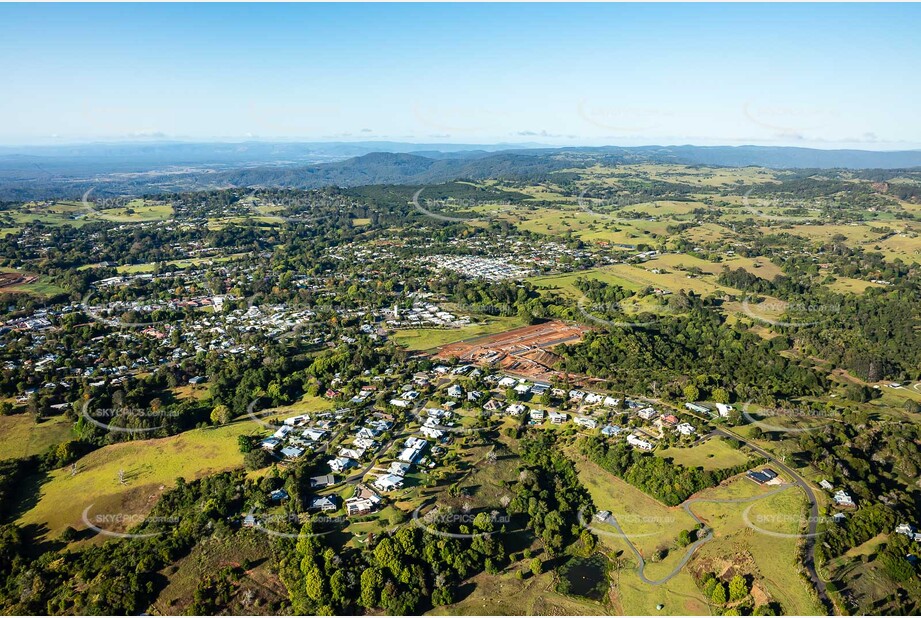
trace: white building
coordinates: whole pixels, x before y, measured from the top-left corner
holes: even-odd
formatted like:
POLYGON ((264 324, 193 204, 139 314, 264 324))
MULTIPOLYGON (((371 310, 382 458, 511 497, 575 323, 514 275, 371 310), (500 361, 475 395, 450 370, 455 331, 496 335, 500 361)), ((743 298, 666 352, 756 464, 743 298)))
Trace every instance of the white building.
POLYGON ((627 442, 633 446, 642 450, 649 451, 653 450, 654 446, 649 442, 639 437, 634 434, 627 435, 627 442))

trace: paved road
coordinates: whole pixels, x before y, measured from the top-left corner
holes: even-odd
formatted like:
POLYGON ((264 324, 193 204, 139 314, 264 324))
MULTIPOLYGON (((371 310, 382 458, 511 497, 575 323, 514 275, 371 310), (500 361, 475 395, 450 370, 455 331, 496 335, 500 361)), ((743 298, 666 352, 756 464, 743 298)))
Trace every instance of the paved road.
POLYGON ((815 547, 817 526, 819 517, 817 500, 811 487, 799 474, 779 460, 772 454, 733 432, 722 429, 716 429, 715 433, 740 441, 756 452, 768 459, 774 465, 791 477, 796 485, 803 490, 810 504, 810 514, 808 524, 807 534, 804 539, 804 559, 803 564, 820 600, 829 611, 834 607, 827 594, 826 583, 819 577, 815 563, 815 547))
POLYGON ((678 574, 691 558, 694 552, 702 545, 713 539, 713 531, 690 509, 691 505, 698 503, 718 503, 723 504, 753 502, 787 490, 792 485, 786 485, 768 493, 752 497, 733 499, 719 499, 691 498, 682 503, 682 507, 698 524, 703 525, 706 534, 690 545, 682 559, 670 573, 657 580, 650 580, 644 573, 646 563, 644 558, 621 527, 612 514, 607 520, 616 528, 638 560, 638 577, 646 584, 657 586, 665 583, 678 574))
MULTIPOLYGON (((739 441, 767 459, 775 466, 787 474, 793 479, 795 484, 803 490, 810 505, 810 513, 807 534, 804 539, 804 559, 803 564, 821 602, 827 611, 834 612, 834 605, 828 597, 826 584, 818 574, 815 562, 815 543, 818 519, 818 502, 810 485, 795 471, 777 459, 774 455, 732 431, 721 428, 716 428, 707 436, 719 435, 739 441)), ((671 407, 671 405, 655 398, 643 398, 649 401, 671 407)), ((705 422, 711 421, 691 412, 683 410, 684 413, 694 416, 705 422)))

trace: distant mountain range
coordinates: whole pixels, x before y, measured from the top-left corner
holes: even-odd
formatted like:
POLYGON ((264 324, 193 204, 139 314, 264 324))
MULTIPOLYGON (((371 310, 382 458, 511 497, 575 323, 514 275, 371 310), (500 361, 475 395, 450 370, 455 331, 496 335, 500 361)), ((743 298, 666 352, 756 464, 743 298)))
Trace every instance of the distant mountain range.
POLYGON ((0 147, 0 200, 21 200, 48 197, 72 197, 93 186, 101 193, 154 193, 166 191, 243 186, 315 188, 329 185, 354 186, 373 184, 417 184, 443 182, 456 179, 513 178, 536 178, 555 171, 595 164, 660 163, 718 166, 759 166, 780 169, 897 169, 921 167, 921 150, 895 151, 827 150, 788 147, 738 146, 547 147, 536 144, 514 145, 421 144, 390 142, 280 143, 259 142, 229 143, 157 142, 21 147, 0 147))

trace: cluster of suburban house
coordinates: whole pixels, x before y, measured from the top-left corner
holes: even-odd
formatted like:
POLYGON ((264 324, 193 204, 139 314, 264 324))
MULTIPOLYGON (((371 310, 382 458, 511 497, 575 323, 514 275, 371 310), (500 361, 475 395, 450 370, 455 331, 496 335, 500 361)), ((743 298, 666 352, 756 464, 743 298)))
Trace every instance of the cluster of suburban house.
POLYGON ((448 328, 459 328, 470 324, 471 320, 469 316, 458 316, 442 309, 434 303, 422 301, 415 301, 410 308, 401 310, 397 305, 393 307, 390 318, 386 320, 386 325, 391 328, 418 328, 425 327, 448 328))
POLYGON ((473 256, 435 255, 422 258, 423 262, 433 265, 438 270, 449 270, 470 278, 481 278, 491 281, 500 281, 508 279, 521 279, 536 273, 532 269, 521 267, 502 259, 473 256))

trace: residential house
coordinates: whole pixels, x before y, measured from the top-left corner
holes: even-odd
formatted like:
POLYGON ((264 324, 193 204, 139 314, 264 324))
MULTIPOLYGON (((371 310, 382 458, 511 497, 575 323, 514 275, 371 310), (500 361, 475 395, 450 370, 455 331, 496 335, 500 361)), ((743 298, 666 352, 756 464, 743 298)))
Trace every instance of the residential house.
POLYGON ((563 424, 567 421, 568 415, 565 413, 554 411, 548 413, 548 418, 551 424, 555 424, 558 425, 563 424))
POLYGON ((330 467, 334 472, 339 473, 354 467, 357 467, 358 463, 353 459, 342 457, 338 457, 327 462, 330 467))
POLYGON ((330 496, 318 496, 312 497, 308 506, 308 510, 333 511, 338 510, 337 502, 339 498, 335 494, 330 496))
POLYGON ((675 416, 671 414, 664 414, 660 416, 660 418, 662 425, 670 427, 676 426, 679 422, 679 419, 675 416))
POLYGON ((281 454, 287 459, 296 459, 303 455, 305 451, 304 449, 293 445, 289 445, 281 449, 281 454))
POLYGON ((358 516, 370 513, 377 507, 381 500, 377 494, 363 484, 357 485, 353 496, 345 501, 346 511, 348 516, 358 516))
POLYGON ((365 453, 365 449, 357 448, 349 448, 341 447, 338 453, 338 457, 343 458, 347 458, 351 459, 360 460, 365 453))
POLYGON ((710 409, 702 405, 696 403, 690 402, 686 402, 685 407, 689 410, 701 414, 712 414, 710 409))
POLYGON ((335 477, 329 474, 310 478, 309 481, 309 485, 311 489, 319 489, 327 487, 331 485, 335 484, 335 477))
POLYGON ((647 441, 634 434, 627 435, 627 442, 631 445, 641 450, 650 451, 654 449, 654 445, 647 441))
POLYGON ((447 396, 454 398, 458 398, 462 396, 464 392, 462 387, 460 385, 454 384, 447 389, 447 396))
POLYGON ((484 404, 483 409, 487 411, 493 412, 501 409, 502 403, 494 399, 491 399, 484 404))
POLYGON ((760 471, 756 471, 752 470, 747 473, 747 477, 760 485, 763 485, 772 481, 778 477, 776 472, 769 468, 766 468, 760 471))
POLYGON ((840 490, 833 495, 833 499, 838 506, 847 507, 852 507, 856 506, 856 504, 851 496, 844 490, 840 490))
POLYGON ((402 476, 391 474, 383 475, 373 482, 374 487, 382 491, 387 492, 402 488, 404 480, 402 476))
POLYGON ((406 440, 403 450, 398 457, 398 460, 407 463, 414 463, 421 457, 421 453, 428 444, 426 440, 412 436, 406 440))
POLYGON ((916 542, 921 542, 921 533, 918 533, 913 525, 907 523, 903 523, 895 528, 895 532, 903 535, 916 542))
POLYGON ((404 476, 408 473, 411 468, 411 464, 396 461, 392 461, 388 470, 391 475, 404 476))
POLYGON ((588 417, 578 416, 573 419, 574 423, 580 426, 584 427, 588 429, 595 429, 597 426, 597 420, 588 417))
POLYGON ((273 452, 278 448, 281 443, 280 439, 273 437, 262 440, 261 445, 262 448, 268 451, 273 452))
POLYGON ((322 439, 327 433, 326 431, 318 429, 309 428, 302 431, 302 436, 313 441, 318 441, 322 439))
POLYGON ((636 414, 642 419, 648 421, 652 420, 658 414, 654 408, 649 407, 641 409, 636 414))

